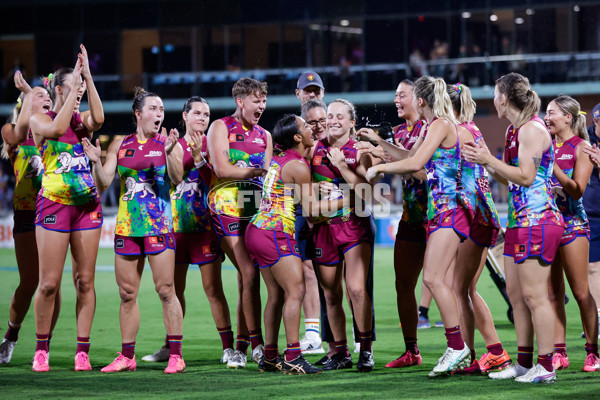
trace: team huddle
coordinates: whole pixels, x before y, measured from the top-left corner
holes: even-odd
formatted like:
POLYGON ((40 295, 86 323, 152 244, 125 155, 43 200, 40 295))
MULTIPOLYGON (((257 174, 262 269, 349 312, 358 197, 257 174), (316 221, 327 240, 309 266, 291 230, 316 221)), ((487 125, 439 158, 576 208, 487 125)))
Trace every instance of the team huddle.
POLYGON ((512 72, 497 79, 493 100, 499 118, 509 120, 503 159, 492 156, 473 120, 476 110, 469 87, 430 77, 401 81, 393 99, 403 123, 393 128, 393 141, 368 128, 356 129, 356 109, 345 99, 323 103, 324 85, 317 73, 303 73, 295 91, 302 104, 300 115, 283 115, 270 132, 258 124, 266 106, 267 84, 243 77, 232 88, 236 112, 210 123, 210 105, 201 97, 190 97, 182 108, 184 134, 162 127, 165 109, 159 95, 137 88, 132 106, 136 132, 114 139, 105 151, 90 138, 104 123, 102 104, 91 75, 86 49, 82 44, 75 68, 61 68, 46 79, 43 87, 32 87, 16 72, 15 85, 22 92, 10 121, 2 129, 3 155, 11 159, 17 180, 13 201, 15 249, 21 280, 10 303, 9 327, 0 347, 0 363, 10 362, 20 328, 33 298, 37 341, 32 371, 49 372, 49 345, 61 306, 60 286, 67 252, 70 246, 77 299, 77 342, 74 371, 90 371, 90 333, 96 305, 94 274, 103 217, 99 194, 108 189, 117 173, 121 182, 114 240, 115 273, 121 299, 119 314, 122 349, 102 373, 136 370, 135 343, 141 319, 137 298, 146 257, 162 304, 166 335, 164 345, 143 361, 167 363, 165 374, 184 372, 182 348, 186 277, 189 265, 197 263, 222 345, 222 362, 230 368, 245 368, 249 355, 263 373, 313 374, 354 367, 348 344, 343 296, 345 289, 353 322, 358 371, 369 372, 374 368, 375 319, 373 301, 374 216, 358 211, 372 207, 372 186, 386 174, 401 174, 404 200, 394 251, 398 313, 406 348, 402 355, 384 366, 400 369, 423 363, 417 343, 418 309, 414 291, 422 270, 424 286, 439 306, 448 346, 428 376, 489 373, 491 379, 513 379, 518 382, 555 382, 557 370, 569 366, 565 343, 564 270, 580 309, 586 339, 584 371, 600 371, 597 308, 587 280, 590 227, 581 199, 594 167, 600 167, 600 150, 590 143, 578 101, 564 94, 550 101, 543 121, 538 115, 542 103, 524 76, 512 72), (513 310, 518 349, 515 363, 499 341, 490 311, 475 289, 489 250, 500 236, 504 235, 506 286, 513 310), (238 270, 238 296, 236 339, 221 279, 221 264, 226 255, 238 270), (509 187, 508 224, 504 233, 490 190, 488 175, 509 187), (487 351, 478 360, 474 342, 475 325, 485 339, 487 351), (280 354, 277 340, 282 320, 287 346, 280 354), (268 291, 263 312, 260 294, 261 275, 268 291), (79 103, 87 90, 89 111, 79 112, 79 103), (325 353, 313 366, 302 355, 325 353), (306 334, 300 339, 301 316, 304 308, 306 334), (535 338, 537 342, 537 363, 533 362, 535 338))

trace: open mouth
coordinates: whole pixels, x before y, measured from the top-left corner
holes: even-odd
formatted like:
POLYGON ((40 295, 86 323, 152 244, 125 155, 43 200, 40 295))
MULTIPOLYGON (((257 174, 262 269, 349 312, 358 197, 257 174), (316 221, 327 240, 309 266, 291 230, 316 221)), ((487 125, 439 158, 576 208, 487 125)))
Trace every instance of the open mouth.
POLYGON ((47 102, 49 103, 44 103, 43 107, 42 108, 47 111, 49 111, 51 108, 51 103, 47 102))
POLYGON ((260 119, 260 118, 262 114, 262 112, 256 112, 255 111, 254 116, 256 119, 260 119))
POLYGON ((155 128, 156 128, 158 129, 161 123, 161 122, 162 121, 158 120, 154 122, 155 128))

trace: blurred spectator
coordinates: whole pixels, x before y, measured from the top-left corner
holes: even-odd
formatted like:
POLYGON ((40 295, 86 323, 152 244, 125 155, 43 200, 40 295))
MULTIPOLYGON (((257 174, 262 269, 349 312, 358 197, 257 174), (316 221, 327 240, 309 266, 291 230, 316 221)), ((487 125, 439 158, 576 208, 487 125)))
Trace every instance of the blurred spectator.
POLYGON ((416 78, 429 75, 429 73, 422 54, 417 47, 415 48, 409 57, 409 64, 412 71, 412 75, 416 78))

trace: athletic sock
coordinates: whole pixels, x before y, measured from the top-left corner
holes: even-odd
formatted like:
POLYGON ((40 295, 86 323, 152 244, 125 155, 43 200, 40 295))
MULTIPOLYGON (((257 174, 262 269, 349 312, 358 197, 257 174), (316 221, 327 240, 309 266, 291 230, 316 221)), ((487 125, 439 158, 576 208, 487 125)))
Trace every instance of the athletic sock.
POLYGON ((461 333, 460 326, 456 326, 449 328, 445 328, 445 334, 448 342, 448 346, 454 350, 462 350, 464 347, 464 342, 461 333))
POLYGON ((53 335, 51 331, 48 335, 48 350, 46 351, 49 351, 49 349, 53 335))
POLYGON ((169 343, 169 355, 176 355, 181 357, 182 355, 182 340, 183 336, 181 335, 167 335, 167 336, 169 343))
POLYGON ((12 323, 9 320, 8 325, 8 329, 6 333, 4 338, 9 341, 16 342, 18 341, 18 336, 21 325, 16 325, 12 323))
POLYGON ((227 349, 228 348, 233 348, 233 341, 234 343, 233 333, 231 329, 231 325, 223 328, 217 328, 218 331, 221 338, 223 350, 227 349))
POLYGON ((269 360, 273 360, 277 358, 278 354, 278 345, 276 344, 269 344, 265 345, 264 355, 265 359, 269 360))
POLYGON ((518 346, 518 356, 517 360, 518 364, 527 369, 532 368, 533 364, 533 353, 534 349, 533 346, 529 347, 522 346, 518 346))
POLYGON ((405 337, 404 339, 406 351, 410 351, 411 353, 415 355, 419 354, 419 352, 417 344, 417 338, 405 337))
POLYGON ((300 342, 296 342, 292 343, 287 343, 287 347, 285 355, 285 360, 287 361, 291 361, 295 359, 300 356, 301 356, 301 353, 300 342))
POLYGON ((428 318, 428 314, 429 308, 421 306, 419 306, 418 311, 419 312, 419 316, 421 316, 426 319, 430 319, 428 318))
POLYGON ((36 334, 37 341, 36 346, 36 351, 43 350, 48 352, 49 350, 49 334, 36 334))
POLYGON ((76 353, 82 352, 89 353, 90 343, 90 338, 88 337, 79 337, 78 335, 77 340, 77 346, 76 353))
POLYGON ((553 354, 551 353, 550 353, 542 355, 538 355, 537 363, 543 366, 547 371, 552 372, 553 370, 552 362, 552 358, 553 354))
POLYGON ((594 344, 586 343, 585 346, 586 354, 593 354, 598 357, 599 356, 598 351, 599 348, 598 343, 594 344))
POLYGON ((237 335, 236 342, 236 349, 244 354, 247 354, 247 349, 250 343, 249 342, 249 337, 245 335, 237 335))
POLYGON ((470 352, 472 362, 475 361, 476 363, 477 359, 476 354, 476 350, 472 349, 470 352))
POLYGON ((350 356, 350 354, 348 350, 347 339, 346 339, 338 341, 334 341, 333 343, 335 347, 335 352, 338 353, 344 353, 346 357, 350 356))
POLYGON ((567 354, 566 348, 566 344, 564 343, 558 343, 554 345, 554 352, 561 355, 566 356, 567 354))
POLYGON ((504 350, 502 345, 501 343, 498 343, 494 344, 487 346, 486 347, 489 353, 496 356, 503 354, 504 350))
POLYGON ((129 359, 133 359, 135 355, 135 340, 134 342, 122 343, 122 355, 127 358, 129 359))
POLYGON ((164 346, 165 348, 169 348, 170 344, 169 341, 169 337, 167 334, 165 337, 165 342, 164 346))
POLYGON ((261 329, 258 329, 254 330, 249 330, 250 341, 253 349, 260 345, 264 344, 262 333, 261 329))
POLYGON ((305 328, 306 336, 319 337, 320 335, 320 322, 318 318, 314 319, 305 319, 305 328))
POLYGON ((359 332, 360 340, 360 351, 367 351, 371 352, 372 350, 372 331, 369 331, 365 332, 359 332))

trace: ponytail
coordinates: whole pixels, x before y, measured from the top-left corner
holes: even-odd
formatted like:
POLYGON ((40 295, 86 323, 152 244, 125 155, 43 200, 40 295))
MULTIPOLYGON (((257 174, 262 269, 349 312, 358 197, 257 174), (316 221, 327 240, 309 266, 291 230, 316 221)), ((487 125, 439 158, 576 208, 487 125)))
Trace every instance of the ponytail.
POLYGON ((505 95, 509 103, 520 111, 519 117, 515 124, 515 128, 518 128, 524 124, 540 112, 541 101, 536 92, 532 90, 528 79, 522 75, 515 73, 510 73, 499 78, 496 82, 496 86, 499 92, 505 95))
POLYGON ((441 78, 427 77, 420 77, 415 83, 414 94, 417 99, 421 97, 431 109, 435 117, 447 119, 453 123, 457 123, 453 110, 452 103, 447 92, 445 81, 441 78))
POLYGON ((473 120, 476 110, 476 104, 471 95, 469 87, 461 83, 457 83, 454 85, 447 85, 447 92, 451 100, 454 113, 457 117, 458 123, 467 123, 473 120))

